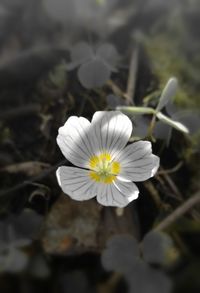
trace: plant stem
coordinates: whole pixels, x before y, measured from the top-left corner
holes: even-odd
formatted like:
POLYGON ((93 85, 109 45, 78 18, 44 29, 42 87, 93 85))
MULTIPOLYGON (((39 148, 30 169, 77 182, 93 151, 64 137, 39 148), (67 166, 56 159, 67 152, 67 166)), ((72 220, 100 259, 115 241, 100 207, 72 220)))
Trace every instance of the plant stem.
POLYGON ((173 212, 162 221, 159 225, 154 228, 154 230, 159 231, 166 229, 169 226, 173 223, 179 218, 187 212, 196 205, 200 204, 200 191, 198 191, 194 196, 190 198, 184 203, 180 206, 173 212))

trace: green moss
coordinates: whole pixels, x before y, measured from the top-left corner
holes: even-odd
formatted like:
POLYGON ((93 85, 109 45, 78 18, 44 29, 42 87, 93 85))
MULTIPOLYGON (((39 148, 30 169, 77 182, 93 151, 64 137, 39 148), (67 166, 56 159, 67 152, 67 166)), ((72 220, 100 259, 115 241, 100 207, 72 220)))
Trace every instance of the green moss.
POLYGON ((179 105, 183 107, 193 107, 200 106, 200 91, 198 91, 198 78, 200 74, 200 70, 199 61, 195 60, 195 64, 189 62, 184 52, 181 48, 180 40, 174 37, 170 37, 168 33, 164 34, 160 34, 145 40, 144 43, 145 48, 150 60, 154 74, 157 76, 160 82, 160 90, 162 90, 166 83, 168 79, 172 76, 178 77, 179 83, 179 89, 175 98, 175 102, 179 105))
POLYGON ((9 128, 8 127, 4 127, 3 123, 0 121, 0 142, 2 143, 6 140, 11 139, 11 133, 9 128))

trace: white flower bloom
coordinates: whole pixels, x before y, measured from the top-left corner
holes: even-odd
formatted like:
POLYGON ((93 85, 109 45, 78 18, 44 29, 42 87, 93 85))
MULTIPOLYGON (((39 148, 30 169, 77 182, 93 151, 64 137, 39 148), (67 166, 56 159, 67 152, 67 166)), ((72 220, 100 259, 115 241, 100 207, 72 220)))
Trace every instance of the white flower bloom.
POLYGON ((132 133, 132 123, 127 116, 118 111, 99 111, 94 114, 91 123, 86 118, 73 116, 69 118, 63 127, 59 128, 59 133, 57 138, 57 142, 64 156, 72 163, 81 168, 73 167, 59 167, 57 171, 57 176, 58 182, 64 193, 68 194, 73 200, 86 200, 97 196, 97 201, 101 204, 107 206, 112 206, 123 207, 138 197, 139 191, 137 187, 132 181, 138 182, 146 180, 155 174, 159 166, 159 157, 152 154, 151 142, 145 141, 141 141, 126 145, 132 133))

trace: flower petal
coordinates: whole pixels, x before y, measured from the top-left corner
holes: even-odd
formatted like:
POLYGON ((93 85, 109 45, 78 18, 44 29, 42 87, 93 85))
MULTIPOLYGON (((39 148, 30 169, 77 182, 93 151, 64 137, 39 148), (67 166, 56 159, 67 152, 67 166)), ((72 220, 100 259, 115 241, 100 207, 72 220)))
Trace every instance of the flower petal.
POLYGON ((98 141, 98 148, 99 152, 109 152, 114 157, 127 143, 131 135, 132 131, 132 123, 130 119, 125 115, 119 111, 97 111, 93 116, 91 123, 98 141))
POLYGON ((138 197, 139 191, 137 187, 133 182, 129 181, 120 181, 117 178, 113 184, 101 184, 101 187, 98 187, 97 192, 97 201, 101 204, 105 206, 125 207, 126 206, 132 201, 138 197))
POLYGON ((118 177, 120 179, 124 178, 128 180, 131 180, 136 182, 139 181, 143 181, 148 179, 153 176, 154 176, 158 169, 159 165, 159 157, 156 156, 152 154, 152 152, 151 143, 147 141, 141 141, 130 144, 124 150, 120 152, 119 156, 115 159, 120 163, 121 169, 121 171, 118 177))
POLYGON ((91 130, 91 123, 86 119, 82 117, 71 116, 64 125, 64 126, 59 128, 59 133, 57 137, 57 142, 64 156, 72 163, 77 166, 87 168, 90 157, 95 155, 94 151, 94 147, 92 143, 95 139, 93 137, 93 133, 91 130))
POLYGON ((72 199, 81 201, 90 199, 96 196, 97 183, 96 182, 91 180, 89 176, 89 171, 73 167, 66 167, 62 166, 57 169, 56 174, 58 182, 63 192, 70 196, 72 199))

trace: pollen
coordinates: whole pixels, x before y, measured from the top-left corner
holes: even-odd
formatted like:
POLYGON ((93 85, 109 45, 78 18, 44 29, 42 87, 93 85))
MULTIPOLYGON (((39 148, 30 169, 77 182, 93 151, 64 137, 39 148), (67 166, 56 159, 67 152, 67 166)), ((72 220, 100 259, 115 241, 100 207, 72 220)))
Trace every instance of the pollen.
POLYGON ((111 155, 108 153, 104 152, 96 156, 92 156, 89 161, 89 167, 91 170, 91 172, 89 174, 90 178, 95 181, 107 184, 111 184, 116 178, 120 171, 120 166, 119 162, 115 161, 113 161, 111 155))
POLYGON ((114 181, 115 181, 115 176, 113 175, 109 175, 103 179, 103 183, 110 184, 114 181))
POLYGON ((91 178, 92 179, 97 182, 100 182, 101 181, 101 177, 98 175, 99 174, 93 171, 92 170, 89 174, 91 178))
POLYGON ((102 160, 111 161, 111 155, 107 153, 103 153, 99 155, 99 159, 102 160))
POLYGON ((111 170, 113 174, 118 175, 120 171, 120 164, 118 162, 114 161, 111 166, 111 170))
POLYGON ((99 157, 97 156, 92 156, 90 159, 90 160, 89 164, 91 169, 94 169, 99 163, 99 157))

